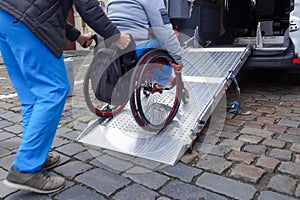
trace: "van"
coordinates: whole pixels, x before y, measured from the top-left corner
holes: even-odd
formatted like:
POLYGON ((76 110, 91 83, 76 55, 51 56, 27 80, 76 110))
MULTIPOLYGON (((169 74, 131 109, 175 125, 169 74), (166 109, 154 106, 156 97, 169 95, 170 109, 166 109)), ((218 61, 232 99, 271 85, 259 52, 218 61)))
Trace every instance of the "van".
POLYGON ((181 44, 187 46, 195 44, 187 42, 192 38, 204 48, 225 47, 235 47, 250 46, 252 51, 250 56, 244 66, 255 68, 276 68, 293 70, 298 73, 300 72, 300 33, 299 29, 300 25, 300 0, 168 0, 166 3, 168 8, 169 16, 173 25, 182 36, 179 36, 181 44))

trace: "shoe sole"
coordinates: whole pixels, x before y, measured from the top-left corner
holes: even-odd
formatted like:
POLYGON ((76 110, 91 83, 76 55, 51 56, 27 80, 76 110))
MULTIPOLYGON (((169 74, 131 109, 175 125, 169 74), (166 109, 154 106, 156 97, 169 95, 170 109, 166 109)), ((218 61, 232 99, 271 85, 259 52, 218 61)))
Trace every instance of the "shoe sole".
POLYGON ((3 183, 7 186, 15 189, 22 190, 27 190, 38 193, 43 194, 47 194, 56 192, 64 188, 65 185, 62 185, 61 187, 51 190, 43 190, 28 186, 24 185, 11 182, 7 180, 3 180, 5 181, 3 183))

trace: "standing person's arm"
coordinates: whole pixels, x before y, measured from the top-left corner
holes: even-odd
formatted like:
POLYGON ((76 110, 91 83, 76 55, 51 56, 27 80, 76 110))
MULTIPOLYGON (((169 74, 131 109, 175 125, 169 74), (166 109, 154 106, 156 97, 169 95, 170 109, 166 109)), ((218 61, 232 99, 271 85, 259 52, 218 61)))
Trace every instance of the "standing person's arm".
POLYGON ((151 27, 156 38, 157 39, 161 42, 169 53, 174 59, 177 64, 181 64, 183 63, 182 56, 182 49, 178 40, 174 33, 172 25, 169 19, 167 10, 162 0, 146 0, 142 3, 150 23, 151 27))
MULTIPOLYGON (((123 49, 127 47, 130 42, 130 36, 127 34, 121 34, 114 24, 112 24, 103 11, 99 6, 98 0, 74 0, 75 6, 80 15, 87 24, 97 33, 106 39, 110 38, 109 43, 115 43, 119 48, 123 49)), ((79 30, 75 28, 72 24, 66 22, 66 37, 71 41, 75 41, 79 42, 81 46, 89 46, 91 43, 91 34, 82 35, 79 30)))
POLYGON ((74 41, 80 36, 81 32, 77 29, 71 24, 67 22, 66 23, 66 38, 71 41, 73 42, 74 41))
POLYGON ((74 0, 75 7, 79 14, 82 18, 93 30, 106 39, 107 39, 115 35, 121 34, 120 33, 116 26, 113 24, 111 22, 106 15, 100 6, 98 1, 96 0, 74 0))
POLYGON ((80 34, 82 33, 71 24, 67 22, 66 23, 66 38, 72 42, 77 41, 81 46, 85 48, 91 45, 92 41, 91 36, 92 38, 92 34, 91 33, 85 34, 80 34))

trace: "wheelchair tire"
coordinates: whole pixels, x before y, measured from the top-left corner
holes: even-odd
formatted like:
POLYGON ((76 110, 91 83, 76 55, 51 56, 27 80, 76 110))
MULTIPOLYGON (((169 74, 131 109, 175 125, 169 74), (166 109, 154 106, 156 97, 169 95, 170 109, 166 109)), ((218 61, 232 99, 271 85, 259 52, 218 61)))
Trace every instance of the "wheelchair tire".
POLYGON ((102 102, 100 101, 96 98, 91 86, 91 80, 90 76, 91 72, 91 66, 89 66, 85 74, 84 79, 83 86, 83 90, 85 101, 90 111, 99 117, 106 118, 112 117, 123 109, 126 105, 128 101, 129 100, 126 101, 122 104, 117 106, 113 106, 105 102, 102 102))
POLYGON ((163 88, 156 87, 150 79, 151 73, 156 67, 166 65, 171 62, 175 62, 165 50, 154 49, 145 53, 139 60, 134 70, 131 82, 131 88, 135 88, 130 99, 130 104, 132 113, 136 121, 139 125, 147 130, 152 131, 158 131, 166 127, 173 119, 176 115, 180 106, 180 103, 182 99, 182 95, 183 87, 181 73, 175 73, 172 68, 172 81, 169 85, 169 87, 163 88))

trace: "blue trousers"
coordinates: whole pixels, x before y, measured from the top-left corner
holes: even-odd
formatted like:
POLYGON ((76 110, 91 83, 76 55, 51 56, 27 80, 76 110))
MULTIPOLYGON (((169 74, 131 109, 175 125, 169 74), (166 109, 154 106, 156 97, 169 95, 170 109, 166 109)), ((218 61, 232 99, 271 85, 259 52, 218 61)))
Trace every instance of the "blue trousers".
MULTIPOLYGON (((166 84, 170 81, 170 77, 172 73, 172 67, 169 63, 168 65, 165 65, 160 68, 155 69, 153 74, 152 77, 153 80, 160 83, 161 84, 166 84)), ((157 39, 153 39, 149 41, 141 44, 136 47, 136 53, 137 57, 143 56, 142 55, 143 53, 150 48, 163 48, 163 46, 157 39)))
POLYGON ((137 45, 136 49, 136 53, 137 57, 139 57, 147 50, 151 48, 163 48, 163 46, 157 39, 153 39, 147 42, 145 42, 139 45, 137 45))
POLYGON ((20 100, 22 111, 22 124, 23 136, 19 148, 12 165, 22 172, 35 172, 40 170, 42 165, 46 159, 55 135, 56 130, 62 113, 69 89, 69 85, 67 75, 64 64, 63 56, 58 58, 21 22, 13 23, 15 18, 0 10, 0 49, 4 62, 7 71, 20 100))

